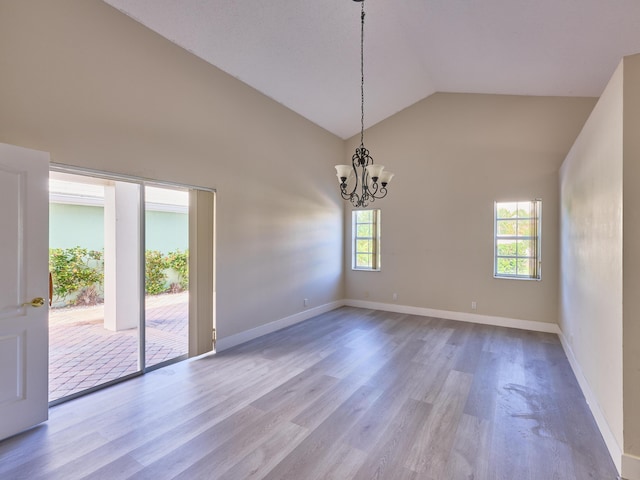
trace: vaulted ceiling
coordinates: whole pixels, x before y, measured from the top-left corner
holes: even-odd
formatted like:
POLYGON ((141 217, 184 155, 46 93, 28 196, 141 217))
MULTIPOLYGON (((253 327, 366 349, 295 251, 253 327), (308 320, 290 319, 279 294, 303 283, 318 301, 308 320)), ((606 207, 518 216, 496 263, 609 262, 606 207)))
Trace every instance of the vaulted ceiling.
MULTIPOLYGON (((599 96, 622 56, 640 52, 640 0, 366 0, 365 5, 365 126, 369 126, 436 92, 452 92, 568 96, 599 96)), ((253 1, 223 0, 103 0, 149 28, 338 136, 348 138, 360 130, 360 4, 351 0, 273 0, 253 1)))

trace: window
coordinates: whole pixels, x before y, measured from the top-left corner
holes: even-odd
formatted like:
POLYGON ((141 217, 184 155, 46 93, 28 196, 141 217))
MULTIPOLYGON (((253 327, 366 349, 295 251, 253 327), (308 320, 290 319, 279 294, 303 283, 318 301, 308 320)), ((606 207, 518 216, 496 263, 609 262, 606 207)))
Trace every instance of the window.
POLYGON ((364 270, 375 271, 380 270, 380 209, 362 210, 352 212, 353 242, 352 268, 355 270, 364 270))
POLYGON ((494 276, 500 278, 541 279, 541 215, 542 203, 540 199, 532 201, 504 202, 495 202, 495 249, 494 276))

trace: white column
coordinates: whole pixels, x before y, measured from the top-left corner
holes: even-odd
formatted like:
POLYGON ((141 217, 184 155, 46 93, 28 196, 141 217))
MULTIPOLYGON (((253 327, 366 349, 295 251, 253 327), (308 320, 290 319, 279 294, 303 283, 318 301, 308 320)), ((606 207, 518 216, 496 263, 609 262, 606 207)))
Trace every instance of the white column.
POLYGON ((141 300, 140 273, 140 185, 124 182, 115 182, 105 188, 104 230, 105 236, 104 271, 105 275, 104 284, 104 327, 109 330, 116 331, 137 328, 139 324, 141 300))

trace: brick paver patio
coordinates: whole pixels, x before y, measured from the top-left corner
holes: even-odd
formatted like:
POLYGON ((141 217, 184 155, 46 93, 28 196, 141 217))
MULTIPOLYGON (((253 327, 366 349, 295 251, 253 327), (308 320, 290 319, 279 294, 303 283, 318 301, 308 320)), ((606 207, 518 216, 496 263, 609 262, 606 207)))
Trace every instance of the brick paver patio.
MULTIPOLYGON (((51 309, 49 313, 49 402, 138 371, 138 329, 131 329, 118 332, 113 332, 103 328, 103 304, 92 307, 86 307, 51 309)), ((166 294, 146 297, 146 367, 186 354, 188 350, 188 292, 174 294, 166 294)))

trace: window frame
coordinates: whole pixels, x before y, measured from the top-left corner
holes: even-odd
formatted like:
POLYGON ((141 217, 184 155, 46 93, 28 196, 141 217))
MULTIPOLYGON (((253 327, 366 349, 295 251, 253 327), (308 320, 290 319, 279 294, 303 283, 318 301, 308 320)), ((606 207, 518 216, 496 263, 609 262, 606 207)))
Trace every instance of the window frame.
POLYGON ((359 271, 380 271, 381 267, 380 242, 381 224, 381 209, 365 209, 363 210, 352 210, 352 270, 359 271), (358 224, 372 224, 373 236, 357 236, 358 224), (371 255, 371 265, 366 267, 357 266, 357 258, 358 254, 364 254, 371 255), (358 252, 358 240, 367 240, 373 243, 371 252, 358 252), (371 222, 362 222, 357 219, 358 215, 364 212, 372 212, 373 217, 371 222))
POLYGON ((534 200, 500 201, 494 201, 494 260, 493 264, 494 272, 494 278, 501 279, 530 280, 541 281, 542 279, 542 200, 538 198, 534 200), (498 255, 499 240, 509 240, 517 243, 520 240, 534 242, 534 251, 533 255, 519 255, 517 249, 515 255, 498 255), (528 203, 531 216, 527 217, 519 217, 517 213, 519 209, 518 205, 516 208, 516 217, 498 217, 499 204, 515 204, 523 204, 528 203), (505 258, 512 258, 516 260, 516 274, 500 273, 498 270, 498 261, 505 258), (516 220, 516 230, 514 235, 498 235, 498 221, 516 220), (517 226, 520 220, 532 222, 535 222, 535 235, 519 235, 517 226), (535 262, 535 265, 532 272, 525 275, 517 273, 518 260, 526 259, 535 262))

